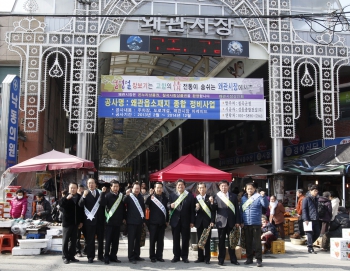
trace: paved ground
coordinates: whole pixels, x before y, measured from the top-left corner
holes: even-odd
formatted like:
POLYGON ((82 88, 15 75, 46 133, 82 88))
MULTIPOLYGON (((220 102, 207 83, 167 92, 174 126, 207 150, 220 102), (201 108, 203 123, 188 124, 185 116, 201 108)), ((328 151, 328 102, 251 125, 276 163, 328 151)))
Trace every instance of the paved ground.
MULTIPOLYGON (((31 270, 35 271, 44 270, 56 271, 63 270, 83 270, 85 271, 98 269, 111 270, 139 270, 198 270, 202 271, 215 269, 220 270, 248 270, 254 268, 259 268, 254 265, 246 266, 243 265, 244 260, 240 260, 241 265, 237 267, 233 265, 228 261, 225 262, 226 266, 221 266, 217 265, 217 259, 212 259, 211 264, 207 265, 203 263, 199 264, 195 264, 197 252, 190 249, 189 264, 179 262, 174 264, 169 261, 173 258, 172 249, 171 231, 167 231, 166 235, 164 255, 165 263, 152 263, 148 258, 148 240, 146 240, 146 246, 142 248, 141 255, 147 261, 134 264, 129 263, 127 257, 127 239, 123 238, 120 243, 120 247, 118 257, 122 262, 121 264, 112 263, 106 266, 103 262, 96 261, 92 264, 88 264, 86 257, 78 258, 81 262, 66 265, 62 263, 61 255, 57 253, 45 254, 37 256, 13 256, 9 253, 0 255, 0 271, 15 270, 31 270)), ((305 246, 299 246, 293 245, 288 241, 286 241, 286 254, 266 254, 263 258, 263 269, 267 270, 292 270, 296 268, 300 270, 350 270, 350 261, 340 261, 329 256, 329 252, 322 252, 315 248, 318 254, 308 254, 305 246)))

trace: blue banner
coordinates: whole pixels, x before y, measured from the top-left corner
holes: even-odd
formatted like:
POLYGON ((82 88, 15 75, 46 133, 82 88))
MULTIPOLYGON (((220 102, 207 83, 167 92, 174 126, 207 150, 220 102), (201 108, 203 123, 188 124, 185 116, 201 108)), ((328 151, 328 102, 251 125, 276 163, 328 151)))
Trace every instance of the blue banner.
POLYGON ((10 90, 9 108, 8 127, 7 145, 6 160, 6 168, 10 167, 17 164, 17 150, 18 128, 19 110, 20 88, 20 78, 16 76, 11 83, 10 90))
POLYGON ((144 98, 127 98, 101 97, 100 95, 98 105, 98 117, 103 118, 158 118, 162 119, 166 118, 173 119, 207 119, 218 120, 222 119, 227 120, 266 120, 266 100, 238 100, 216 99, 180 99, 144 98))

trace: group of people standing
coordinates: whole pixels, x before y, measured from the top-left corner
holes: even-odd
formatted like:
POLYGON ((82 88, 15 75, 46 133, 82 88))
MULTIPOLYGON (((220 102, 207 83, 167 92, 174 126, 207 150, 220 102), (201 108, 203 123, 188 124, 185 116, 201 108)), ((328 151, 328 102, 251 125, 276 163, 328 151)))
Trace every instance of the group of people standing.
MULTIPOLYGON (((119 191, 119 181, 111 181, 111 190, 107 194, 105 186, 101 191, 96 189, 96 182, 93 178, 87 181, 88 189, 81 195, 77 194, 78 186, 75 182, 69 184, 69 194, 60 200, 59 204, 63 214, 63 236, 62 255, 64 263, 79 262, 75 257, 76 251, 77 232, 85 224, 85 231, 86 253, 89 263, 93 263, 95 256, 95 235, 97 235, 98 247, 98 259, 109 265, 110 261, 121 263, 117 256, 119 243, 120 228, 123 223, 128 225, 128 262, 135 263, 145 260, 140 257, 140 245, 141 237, 146 225, 145 210, 149 208, 149 219, 147 224, 150 234, 150 244, 149 257, 152 262, 164 262, 163 255, 165 229, 170 224, 173 237, 173 255, 172 264, 181 260, 185 263, 189 263, 189 245, 191 228, 195 226, 197 230, 198 238, 200 238, 204 230, 215 225, 218 230, 219 246, 218 264, 223 266, 226 254, 225 241, 229 236, 234 227, 244 227, 246 241, 247 259, 244 264, 248 265, 253 263, 253 252, 257 261, 257 266, 262 266, 262 252, 260 240, 262 207, 268 208, 268 202, 264 194, 257 193, 254 184, 250 183, 246 185, 246 193, 239 204, 236 194, 229 192, 229 184, 225 179, 219 183, 219 191, 215 196, 207 195, 206 183, 197 183, 198 195, 194 195, 185 189, 185 181, 181 179, 177 180, 175 192, 170 194, 169 199, 163 191, 163 183, 156 182, 146 202, 140 192, 140 185, 137 181, 124 194, 119 191), (106 243, 103 248, 104 238, 106 243)), ((210 242, 208 241, 203 250, 199 249, 196 263, 203 262, 210 265, 210 242)), ((239 265, 234 250, 229 247, 230 262, 235 265, 239 265)))

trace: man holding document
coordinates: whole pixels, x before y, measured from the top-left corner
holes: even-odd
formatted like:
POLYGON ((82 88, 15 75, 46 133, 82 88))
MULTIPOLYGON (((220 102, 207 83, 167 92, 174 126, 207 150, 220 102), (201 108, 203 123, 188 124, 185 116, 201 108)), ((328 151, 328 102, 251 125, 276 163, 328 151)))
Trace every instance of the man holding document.
POLYGON ((304 230, 307 236, 307 242, 308 252, 316 254, 316 253, 313 248, 313 244, 319 236, 320 234, 319 220, 318 211, 318 198, 317 200, 318 189, 316 185, 312 185, 310 188, 309 192, 310 192, 308 196, 304 198, 303 202, 302 203, 302 215, 304 230))

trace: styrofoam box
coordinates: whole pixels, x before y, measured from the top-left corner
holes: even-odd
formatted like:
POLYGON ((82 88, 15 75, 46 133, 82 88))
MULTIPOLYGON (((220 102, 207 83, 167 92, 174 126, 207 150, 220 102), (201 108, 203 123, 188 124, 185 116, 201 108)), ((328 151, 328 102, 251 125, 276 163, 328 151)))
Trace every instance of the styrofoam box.
MULTIPOLYGON (((62 238, 52 238, 51 241, 51 245, 62 245, 62 238)), ((45 238, 48 239, 47 234, 45 238)))
POLYGON ((339 249, 341 251, 350 251, 350 239, 340 238, 330 238, 330 248, 333 249, 339 249))
POLYGON ((341 260, 345 260, 350 261, 350 251, 340 251, 332 248, 331 247, 330 252, 331 257, 341 260))
POLYGON ((24 239, 22 240, 20 239, 18 240, 20 248, 26 249, 33 248, 45 248, 47 247, 48 239, 24 239))
POLYGON ((10 218, 10 214, 8 213, 4 213, 3 216, 3 218, 10 218))
POLYGON ((345 228, 347 229, 342 229, 342 238, 350 239, 350 228, 345 228))
POLYGON ((58 229, 62 231, 62 226, 53 226, 49 225, 51 226, 46 226, 51 230, 58 229))
POLYGON ((41 249, 39 248, 33 248, 27 249, 23 249, 19 247, 14 247, 12 250, 12 255, 15 256, 22 256, 39 255, 41 251, 41 249))
POLYGON ((0 228, 5 227, 11 227, 13 222, 13 220, 8 220, 6 221, 0 221, 0 228))
POLYGON ((49 231, 48 229, 46 232, 47 236, 62 236, 62 227, 59 229, 51 229, 51 226, 49 231))
POLYGON ((62 251, 62 245, 52 245, 50 249, 48 250, 55 251, 62 251))

